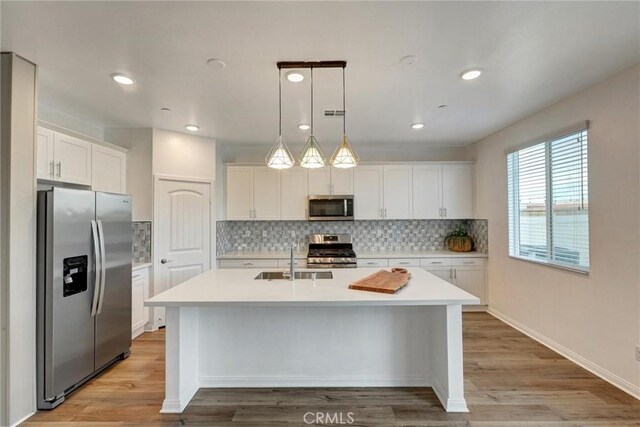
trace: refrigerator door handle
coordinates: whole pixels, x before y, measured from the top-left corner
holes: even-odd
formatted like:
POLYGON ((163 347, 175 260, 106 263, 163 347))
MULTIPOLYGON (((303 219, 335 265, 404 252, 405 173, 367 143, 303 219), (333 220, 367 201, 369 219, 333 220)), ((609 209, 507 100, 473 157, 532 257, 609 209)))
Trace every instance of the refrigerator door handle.
POLYGON ((106 262, 105 253, 104 232, 101 219, 97 221, 99 234, 100 250, 101 259, 100 280, 101 284, 100 289, 100 294, 98 303, 97 314, 101 314, 104 299, 104 295, 106 275, 106 262))
POLYGON ((91 317, 95 316, 97 312, 98 303, 101 286, 100 283, 101 261, 100 253, 99 248, 99 239, 98 234, 97 225, 95 220, 91 220, 91 224, 93 237, 93 244, 95 264, 95 282, 93 298, 92 306, 91 311, 91 317))

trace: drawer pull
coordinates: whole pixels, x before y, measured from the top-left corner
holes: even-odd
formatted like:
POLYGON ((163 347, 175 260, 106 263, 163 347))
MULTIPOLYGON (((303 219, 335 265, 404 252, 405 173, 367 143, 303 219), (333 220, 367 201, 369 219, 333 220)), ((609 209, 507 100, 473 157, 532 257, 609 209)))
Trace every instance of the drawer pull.
POLYGON ((140 275, 138 274, 134 275, 133 274, 132 279, 138 278, 136 277, 140 277, 140 275))
POLYGON ((367 265, 375 265, 378 263, 376 262, 367 262, 367 265))
POLYGON ((397 264, 403 265, 407 265, 411 263, 407 261, 402 261, 404 262, 400 262, 397 264))
POLYGON ((474 264, 474 261, 463 261, 463 264, 474 264))
POLYGON ((441 264, 443 263, 439 261, 437 262, 430 262, 430 264, 441 264))
POLYGON ((248 265, 246 266, 253 265, 253 263, 251 262, 243 262, 242 265, 248 265))

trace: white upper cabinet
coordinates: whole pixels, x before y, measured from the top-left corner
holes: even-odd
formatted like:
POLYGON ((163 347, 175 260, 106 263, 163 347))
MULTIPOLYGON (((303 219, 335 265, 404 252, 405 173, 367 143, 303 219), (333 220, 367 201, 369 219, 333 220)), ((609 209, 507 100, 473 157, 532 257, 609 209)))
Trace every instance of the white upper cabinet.
POLYGON ((357 166, 354 171, 354 211, 355 219, 381 219, 383 216, 383 166, 357 166))
POLYGON ((354 215, 356 220, 389 219, 473 219, 473 164, 464 162, 435 162, 428 163, 373 165, 362 165, 349 169, 341 169, 326 167, 315 169, 296 167, 280 171, 260 166, 227 166, 227 191, 226 202, 227 220, 303 220, 307 218, 308 195, 354 195, 354 215))
POLYGON ((280 174, 278 170, 266 167, 255 167, 253 173, 253 199, 254 219, 263 220, 276 220, 280 219, 280 203, 281 199, 280 180, 280 174))
POLYGON ((308 169, 308 195, 331 195, 331 171, 329 167, 325 165, 325 167, 314 169, 308 169))
POLYGON ((443 217, 449 219, 464 219, 473 217, 473 166, 470 164, 460 164, 458 165, 444 165, 442 168, 442 205, 444 212, 443 217))
POLYGON ((413 219, 436 219, 441 217, 442 197, 442 166, 438 165, 413 165, 413 219))
POLYGON ((308 181, 307 171, 303 168, 295 168, 286 169, 281 171, 281 219, 286 220, 303 220, 307 219, 308 181))
POLYGON ((96 191, 100 191, 123 194, 126 193, 126 153, 100 146, 94 144, 92 148, 92 177, 91 181, 92 189, 96 191))
POLYGON ((37 132, 37 179, 55 180, 54 142, 54 132, 48 129, 38 127, 37 132))
POLYGON ((92 158, 92 144, 83 140, 56 132, 54 132, 54 148, 55 178, 59 181, 83 185, 91 185, 92 173, 91 175, 92 158))
POLYGON ((384 208, 382 214, 383 218, 388 219, 408 219, 412 218, 412 180, 413 178, 411 165, 390 165, 383 167, 383 171, 384 193, 383 191, 384 208))
POLYGON ((352 195, 354 191, 353 186, 354 172, 353 168, 341 169, 325 166, 325 167, 314 169, 308 169, 308 195, 352 195))
POLYGON ((265 167, 228 166, 227 170, 226 197, 227 220, 249 220, 253 219, 264 220, 280 220, 281 199, 280 188, 280 175, 278 170, 265 167))
POLYGON ((331 185, 330 187, 332 195, 352 195, 354 191, 353 188, 354 173, 354 169, 352 168, 341 169, 332 167, 330 172, 331 176, 331 185))
POLYGON ((126 190, 126 152, 90 142, 42 127, 37 127, 37 179, 91 186, 91 190, 125 194, 126 190))
POLYGON ((232 220, 248 220, 253 219, 254 214, 253 209, 253 167, 227 167, 226 186, 226 205, 227 219, 232 220))

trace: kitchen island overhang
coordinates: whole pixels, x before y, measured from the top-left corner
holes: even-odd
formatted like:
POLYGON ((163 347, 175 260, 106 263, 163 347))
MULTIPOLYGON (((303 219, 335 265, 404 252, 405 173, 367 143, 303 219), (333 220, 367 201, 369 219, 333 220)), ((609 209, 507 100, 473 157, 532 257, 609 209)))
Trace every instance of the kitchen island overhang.
POLYGON ((414 386, 432 387, 447 412, 467 412, 463 389, 461 304, 479 304, 476 297, 419 268, 408 269, 412 275, 409 285, 396 294, 382 294, 348 289, 349 284, 379 269, 333 269, 333 279, 325 280, 268 281, 253 279, 260 272, 255 269, 208 271, 146 301, 145 306, 166 308, 166 393, 161 412, 170 413, 182 412, 199 388, 220 387, 395 387, 414 386))

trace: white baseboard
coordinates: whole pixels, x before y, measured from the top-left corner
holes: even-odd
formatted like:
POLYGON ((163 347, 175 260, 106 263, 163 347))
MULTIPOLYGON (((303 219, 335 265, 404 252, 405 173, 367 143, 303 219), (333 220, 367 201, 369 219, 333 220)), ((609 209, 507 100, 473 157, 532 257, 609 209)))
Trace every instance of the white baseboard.
POLYGON ((438 382, 434 381, 431 387, 443 406, 447 412, 466 413, 470 412, 469 411, 465 399, 452 399, 446 398, 447 394, 442 386, 438 382))
POLYGON ((164 399, 162 407, 159 413, 182 413, 188 404, 199 389, 198 384, 193 384, 185 390, 182 394, 179 399, 164 399))
POLYGON ((231 376, 202 376, 200 379, 200 387, 205 388, 254 388, 277 387, 431 387, 431 378, 423 376, 404 376, 374 377, 366 376, 360 377, 354 376, 342 377, 280 376, 253 376, 249 377, 231 376))
POLYGON ((592 362, 560 344, 533 330, 495 309, 490 307, 487 312, 495 317, 556 352, 590 372, 625 392, 640 400, 640 387, 635 385, 600 366, 592 362))
POLYGON ((36 412, 34 411, 25 416, 13 424, 12 423, 11 427, 15 427, 19 425, 35 414, 36 412))

